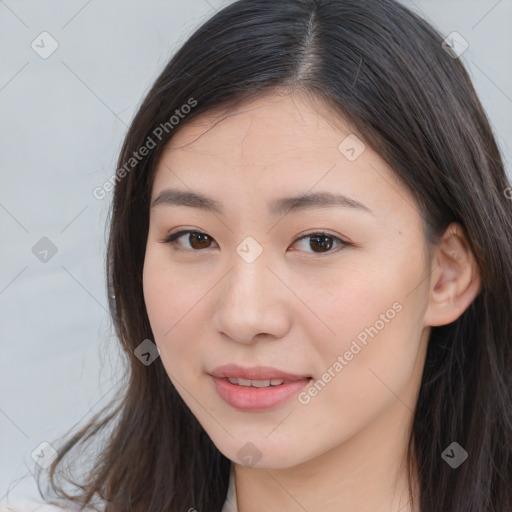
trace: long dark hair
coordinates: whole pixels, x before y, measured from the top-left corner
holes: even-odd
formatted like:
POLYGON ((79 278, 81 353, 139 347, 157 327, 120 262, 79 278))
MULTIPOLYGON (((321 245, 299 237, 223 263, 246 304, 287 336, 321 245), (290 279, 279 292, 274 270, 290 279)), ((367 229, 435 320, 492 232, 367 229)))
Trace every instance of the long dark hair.
POLYGON ((155 168, 165 146, 176 132, 201 113, 228 110, 276 88, 307 93, 328 103, 335 113, 352 125, 362 140, 380 154, 416 198, 431 242, 435 242, 451 222, 458 221, 465 231, 482 278, 482 290, 457 321, 431 329, 428 351, 409 444, 408 465, 419 477, 420 490, 416 498, 422 512, 512 512, 512 201, 506 197, 509 184, 492 130, 462 62, 441 45, 445 37, 416 14, 394 0, 239 0, 224 8, 200 27, 171 59, 143 101, 130 126, 119 157, 111 213, 106 267, 111 316, 125 356, 128 370, 119 398, 59 447, 59 456, 49 470, 51 488, 61 498, 86 507, 102 503, 106 512, 220 511, 227 493, 230 460, 221 454, 173 387, 160 359, 145 367, 133 352, 144 339, 154 340, 143 300, 142 273, 149 222, 149 201, 155 168), (69 493, 57 480, 65 459, 102 433, 105 441, 83 479, 69 479, 77 492, 69 493), (468 460, 454 470, 443 459, 441 453, 455 440, 468 452, 468 460), (140 147, 150 148, 142 157, 140 147))

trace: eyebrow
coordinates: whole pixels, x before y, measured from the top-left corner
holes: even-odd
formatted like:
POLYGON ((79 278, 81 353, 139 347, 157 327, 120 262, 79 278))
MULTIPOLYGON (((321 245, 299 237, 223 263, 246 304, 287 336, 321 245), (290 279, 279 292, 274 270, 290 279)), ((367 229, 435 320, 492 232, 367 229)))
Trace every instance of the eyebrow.
MULTIPOLYGON (((313 193, 309 192, 294 196, 275 199, 269 202, 269 212, 274 216, 287 214, 293 212, 310 209, 323 209, 334 207, 353 208, 373 214, 370 208, 358 200, 351 198, 340 193, 326 192, 319 192, 313 193)), ((188 191, 170 188, 162 190, 152 203, 151 208, 159 206, 181 206, 195 208, 205 211, 224 214, 223 206, 221 202, 197 192, 188 191)))

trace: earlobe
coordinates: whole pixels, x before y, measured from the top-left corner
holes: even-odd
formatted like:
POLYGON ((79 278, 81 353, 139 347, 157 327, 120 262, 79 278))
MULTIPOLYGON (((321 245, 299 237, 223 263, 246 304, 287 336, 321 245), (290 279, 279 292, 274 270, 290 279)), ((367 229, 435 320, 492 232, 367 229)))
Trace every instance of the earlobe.
POLYGON ((440 242, 433 250, 428 306, 424 320, 425 326, 439 326, 448 324, 459 318, 479 293, 481 286, 481 278, 479 269, 462 227, 457 223, 452 223, 447 228, 440 242))

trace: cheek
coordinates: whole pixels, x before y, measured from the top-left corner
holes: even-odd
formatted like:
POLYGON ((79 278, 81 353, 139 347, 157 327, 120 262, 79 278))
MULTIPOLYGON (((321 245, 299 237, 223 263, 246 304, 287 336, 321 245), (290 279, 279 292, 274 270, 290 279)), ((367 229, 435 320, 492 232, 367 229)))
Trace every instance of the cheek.
POLYGON ((367 269, 363 271, 341 271, 333 274, 328 283, 312 292, 312 288, 303 291, 303 295, 308 297, 307 303, 311 310, 318 314, 318 318, 321 322, 316 321, 316 332, 312 339, 322 340, 318 346, 324 354, 341 354, 350 349, 352 342, 357 339, 363 343, 369 337, 367 329, 376 324, 379 331, 389 327, 385 320, 393 321, 397 314, 396 310, 397 304, 393 310, 393 304, 402 300, 400 288, 400 284, 367 269), (380 318, 384 314, 384 321, 380 318))
POLYGON ((426 296, 427 292, 426 283, 418 287, 425 272, 420 258, 405 267, 398 257, 376 266, 375 262, 360 267, 360 271, 340 273, 331 281, 328 293, 312 296, 311 308, 320 312, 320 317, 329 330, 320 324, 312 338, 318 340, 315 344, 315 350, 321 364, 316 365, 317 377, 323 381, 336 382, 328 385, 336 395, 336 401, 346 401, 352 405, 359 400, 360 393, 368 394, 370 401, 385 393, 389 394, 386 385, 393 389, 400 388, 413 372, 420 352, 420 341, 423 327, 422 318, 427 306, 426 296))
POLYGON ((143 271, 143 289, 145 305, 152 329, 153 333, 157 339, 162 337, 172 325, 168 312, 173 310, 173 305, 168 302, 172 300, 171 288, 167 286, 169 270, 160 262, 161 258, 157 258, 154 251, 148 248, 146 253, 143 271))
POLYGON ((185 323, 187 310, 191 308, 188 304, 193 303, 193 298, 188 296, 194 287, 184 285, 175 269, 170 266, 168 260, 157 249, 147 248, 143 272, 143 289, 146 308, 155 341, 161 352, 162 359, 165 363, 169 353, 174 350, 183 351, 191 344, 178 342, 184 337, 180 329, 185 323))
POLYGON ((178 390, 182 391, 180 382, 188 389, 194 387, 202 375, 203 369, 200 363, 207 348, 206 344, 212 335, 204 330, 208 328, 207 313, 202 309, 205 303, 203 299, 211 285, 198 283, 197 274, 184 273, 178 266, 173 265, 165 251, 166 247, 149 246, 146 252, 143 274, 143 289, 146 308, 155 342, 159 349, 162 362, 169 377, 178 390))

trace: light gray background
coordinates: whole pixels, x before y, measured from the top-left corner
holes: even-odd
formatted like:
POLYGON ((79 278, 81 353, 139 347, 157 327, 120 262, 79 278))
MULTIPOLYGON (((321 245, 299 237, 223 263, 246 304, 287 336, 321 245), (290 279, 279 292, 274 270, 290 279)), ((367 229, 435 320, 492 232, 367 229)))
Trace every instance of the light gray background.
MULTIPOLYGON (((31 453, 40 443, 63 435, 71 426, 100 409, 111 397, 121 371, 107 312, 104 279, 105 222, 111 193, 103 200, 94 199, 92 192, 113 174, 123 135, 140 101, 174 51, 198 25, 229 1, 215 0, 150 1, 90 0, 46 1, 0 0, 0 165, 1 173, 0 202, 0 317, 1 339, 0 378, 0 505, 20 503, 23 497, 39 498, 31 472, 33 468, 31 453), (48 59, 42 59, 30 46, 43 30, 49 32, 60 46, 48 59), (57 253, 45 263, 36 258, 31 249, 43 237, 47 237, 57 246, 57 253)), ((456 30, 470 43, 463 57, 492 123, 509 172, 512 153, 512 0, 446 1, 403 1, 421 13, 447 35, 456 30)))

